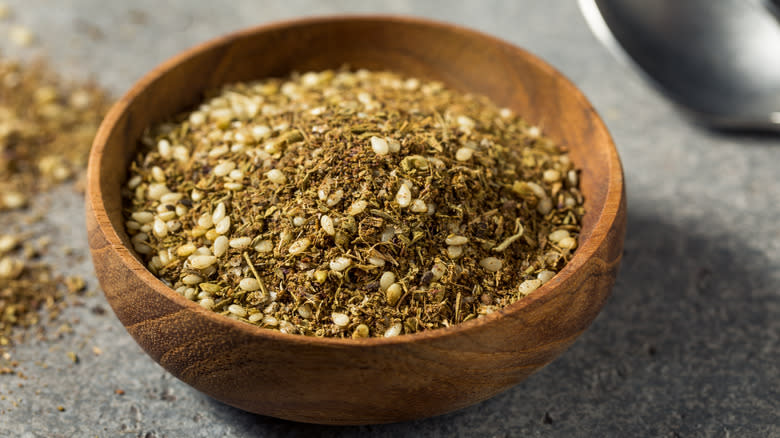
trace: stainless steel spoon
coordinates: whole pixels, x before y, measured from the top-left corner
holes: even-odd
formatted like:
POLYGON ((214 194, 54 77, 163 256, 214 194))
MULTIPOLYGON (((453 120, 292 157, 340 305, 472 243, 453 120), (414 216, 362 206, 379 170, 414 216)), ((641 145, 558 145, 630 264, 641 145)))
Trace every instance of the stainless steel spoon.
POLYGON ((649 81, 698 121, 717 128, 780 131, 780 13, 780 0, 579 0, 580 7, 593 32, 613 53, 637 67, 649 81))

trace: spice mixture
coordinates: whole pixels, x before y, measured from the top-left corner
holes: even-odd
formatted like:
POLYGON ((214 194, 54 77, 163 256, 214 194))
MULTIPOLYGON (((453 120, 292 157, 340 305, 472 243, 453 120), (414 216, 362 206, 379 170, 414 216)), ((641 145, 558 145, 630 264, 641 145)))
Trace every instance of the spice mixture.
POLYGON ((198 109, 154 127, 144 134, 124 191, 126 227, 134 247, 154 274, 185 297, 223 315, 287 333, 340 337, 390 336, 447 326, 480 317, 524 297, 556 274, 575 251, 584 209, 577 174, 566 152, 506 108, 501 110, 483 97, 459 93, 437 83, 402 77, 394 73, 344 70, 294 74, 289 78, 228 85, 211 94, 198 109))
POLYGON ((39 310, 47 308, 49 318, 54 318, 64 304, 64 295, 81 291, 85 288, 84 279, 56 274, 51 266, 41 261, 41 256, 47 251, 50 238, 30 232, 21 232, 19 221, 34 222, 41 219, 40 214, 30 213, 26 207, 36 193, 80 176, 84 170, 92 138, 108 105, 106 95, 93 85, 66 83, 42 62, 24 64, 0 58, 0 224, 3 230, 0 234, 0 374, 8 371, 2 360, 11 356, 5 351, 12 342, 11 333, 15 327, 31 328, 40 322, 39 310))

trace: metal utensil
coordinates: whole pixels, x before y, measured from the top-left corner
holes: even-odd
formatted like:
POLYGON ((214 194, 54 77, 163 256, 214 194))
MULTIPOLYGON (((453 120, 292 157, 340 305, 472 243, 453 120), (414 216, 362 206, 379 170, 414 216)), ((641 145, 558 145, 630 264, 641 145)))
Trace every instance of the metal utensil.
POLYGON ((579 0, 580 7, 594 34, 614 53, 639 69, 647 79, 697 121, 718 128, 780 131, 780 13, 780 0, 579 0))

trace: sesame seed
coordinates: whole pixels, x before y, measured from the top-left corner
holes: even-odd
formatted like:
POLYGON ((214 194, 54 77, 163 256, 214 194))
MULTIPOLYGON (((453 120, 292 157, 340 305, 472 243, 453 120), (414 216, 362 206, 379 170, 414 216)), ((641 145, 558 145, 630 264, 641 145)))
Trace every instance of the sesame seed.
POLYGON ((153 250, 152 249, 151 247, 145 244, 141 243, 134 243, 133 247, 136 252, 140 254, 146 255, 151 254, 153 250))
POLYGON ((165 222, 159 218, 155 218, 153 226, 153 232, 156 237, 161 238, 165 237, 168 233, 168 228, 165 222))
POLYGON ((194 255, 189 257, 190 265, 195 269, 204 269, 209 267, 215 264, 217 260, 215 256, 207 255, 194 255))
POLYGON ((570 250, 575 248, 577 245, 577 241, 575 238, 571 237, 565 237, 558 242, 558 244, 561 248, 570 250))
POLYGON ((232 248, 239 249, 243 249, 248 247, 251 243, 252 239, 249 237, 240 237, 231 239, 230 238, 229 245, 232 248))
POLYGON ((309 247, 311 243, 310 239, 306 238, 302 238, 294 242, 289 246, 288 250, 289 254, 294 255, 298 255, 302 253, 309 247))
POLYGON ((260 289, 260 283, 255 278, 247 277, 240 280, 239 284, 239 288, 246 291, 254 291, 260 289))
POLYGON ((269 171, 268 171, 266 175, 269 181, 275 184, 284 184, 286 181, 286 177, 283 172, 277 169, 273 169, 269 171))
POLYGON ((496 272, 501 270, 503 264, 502 260, 495 257, 488 257, 481 259, 479 263, 481 267, 483 267, 486 271, 491 272, 496 272))
POLYGON ((572 169, 567 172, 567 181, 570 187, 576 187, 579 183, 578 179, 578 175, 577 171, 572 169))
POLYGON ((543 187, 542 188, 539 184, 532 182, 526 182, 527 187, 529 187, 534 195, 535 196, 540 199, 546 198, 548 197, 546 192, 543 187))
POLYGON ((398 204, 401 208, 407 208, 411 203, 412 199, 412 195, 409 187, 405 184, 401 184, 398 191, 396 195, 396 200, 398 204))
POLYGON ((336 205, 343 199, 344 193, 342 189, 338 189, 333 193, 328 196, 326 200, 326 204, 328 207, 332 207, 336 205))
POLYGON ((395 139, 386 139, 388 144, 388 148, 390 153, 397 153, 401 150, 400 149, 401 146, 399 141, 395 139))
POLYGON ((169 193, 170 191, 167 186, 163 183, 153 183, 149 185, 147 193, 147 197, 152 200, 158 200, 165 194, 169 193))
POLYGON ((204 279, 200 276, 195 274, 188 274, 181 278, 182 283, 189 286, 196 285, 202 282, 203 280, 204 279))
POLYGON ((297 311, 300 316, 305 319, 310 319, 313 317, 313 313, 311 307, 308 303, 305 303, 299 306, 298 305, 297 311))
POLYGON ((262 253, 267 253, 272 251, 273 249, 273 242, 270 240, 261 240, 256 244, 254 248, 257 252, 262 253))
POLYGON ((460 235, 449 234, 445 239, 445 243, 448 245, 456 246, 468 244, 469 240, 467 237, 460 235))
POLYGON ((460 128, 465 130, 467 131, 472 129, 475 125, 475 124, 474 120, 473 120, 467 116, 463 115, 459 115, 458 117, 457 115, 456 121, 460 128))
POLYGON ((323 215, 320 219, 320 223, 321 227, 325 233, 333 237, 336 233, 335 227, 332 219, 327 215, 323 215))
POLYGON ((230 228, 231 222, 230 218, 231 217, 227 216, 223 218, 215 225, 215 226, 214 230, 219 234, 224 234, 228 232, 230 228))
POLYGON ((262 322, 264 325, 273 327, 281 325, 278 319, 270 315, 267 315, 262 317, 262 322))
POLYGON ((158 152, 163 159, 170 159, 172 156, 172 152, 171 145, 169 141, 165 139, 161 139, 158 143, 158 152))
POLYGON ((447 247, 447 255, 452 259, 456 259, 463 255, 464 250, 462 245, 461 245, 456 246, 452 245, 447 247))
POLYGON ((570 236, 569 232, 565 229, 559 229, 552 232, 548 235, 548 239, 553 242, 557 243, 570 236))
POLYGON ((213 224, 216 224, 226 217, 226 207, 224 203, 225 202, 220 202, 216 207, 212 213, 211 219, 213 224))
POLYGON ((388 287, 386 291, 386 295, 387 301, 389 305, 394 306, 398 302, 401 297, 403 293, 403 289, 399 283, 393 283, 388 287))
POLYGON ((352 335, 352 339, 363 338, 368 337, 369 335, 370 330, 368 326, 364 324, 359 324, 355 329, 352 335))
POLYGON ((12 191, 13 192, 7 192, 2 195, 2 204, 0 207, 4 206, 9 209, 15 209, 23 207, 27 204, 27 200, 26 196, 21 193, 12 191))
POLYGON ((140 212, 135 212, 131 214, 132 219, 140 224, 144 224, 153 222, 155 218, 154 219, 154 214, 149 212, 142 211, 140 212))
POLYGON ((548 169, 543 172, 543 180, 546 182, 550 183, 554 183, 560 181, 561 177, 561 175, 559 171, 552 169, 548 169))
POLYGON ((22 272, 25 266, 23 261, 15 258, 9 257, 3 257, 0 261, 0 279, 8 280, 12 280, 18 277, 22 272))
POLYGON ((140 175, 136 175, 131 178, 127 181, 127 188, 133 190, 141 184, 143 180, 141 176, 140 175))
POLYGON ((428 211, 428 206, 425 202, 420 199, 415 199, 412 203, 410 209, 412 212, 417 213, 427 213, 428 211))
POLYGON ((351 206, 347 210, 347 215, 355 216, 360 214, 368 207, 368 202, 364 200, 357 200, 351 204, 351 206))
POLYGON ((518 287, 518 292, 522 295, 527 295, 535 290, 542 285, 542 281, 538 279, 529 279, 531 280, 526 280, 521 283, 518 287))
POLYGON ((216 257, 220 257, 224 255, 227 251, 228 247, 228 238, 223 235, 220 235, 214 240, 213 245, 213 253, 216 257))
POLYGON ((251 128, 251 133, 253 137, 256 141, 262 140, 268 136, 271 132, 271 130, 268 126, 262 125, 256 125, 251 128))
POLYGON ((6 234, 4 235, 0 235, 0 254, 3 254, 12 250, 19 244, 19 239, 13 235, 6 234))
POLYGON ((380 156, 387 155, 389 152, 389 146, 387 140, 374 136, 370 138, 371 147, 374 152, 375 153, 380 156))
POLYGON ((327 279, 328 274, 327 271, 321 270, 316 270, 313 275, 313 277, 316 282, 321 284, 325 282, 327 279))
POLYGON ((346 257, 340 256, 329 262, 329 266, 331 270, 338 272, 344 271, 346 269, 351 265, 351 259, 346 257))
POLYGON ((555 276, 555 272, 548 270, 543 270, 537 274, 537 279, 541 281, 543 283, 545 283, 551 279, 555 276))
POLYGON ((167 193, 162 196, 161 195, 160 202, 163 204, 172 204, 177 202, 183 198, 183 196, 181 193, 177 193, 171 192, 172 193, 167 193))
POLYGON ((230 304, 232 305, 228 306, 228 310, 230 313, 240 317, 244 317, 248 314, 245 308, 239 305, 235 304, 230 304))
POLYGON ((368 263, 374 266, 380 267, 384 267, 386 263, 387 262, 383 259, 378 257, 368 257, 367 259, 368 263))
POLYGON ((337 326, 342 327, 342 328, 347 326, 348 325, 350 320, 349 316, 343 313, 337 312, 333 312, 331 316, 333 323, 337 326))
POLYGON ((186 288, 184 292, 183 296, 189 300, 193 300, 197 299, 197 290, 193 288, 186 288))
POLYGON ((238 169, 233 169, 235 170, 230 171, 228 175, 229 178, 236 181, 240 180, 244 178, 244 173, 242 170, 238 169))
POLYGON ((458 161, 463 162, 468 161, 472 158, 474 151, 473 149, 464 147, 461 147, 456 151, 455 158, 458 161))
POLYGON ((436 262, 431 268, 431 272, 433 275, 432 281, 437 281, 441 279, 446 272, 446 266, 440 262, 436 262))
POLYGON ((232 161, 223 161, 216 165, 212 170, 215 176, 219 177, 223 177, 227 175, 236 168, 236 164, 232 161))
POLYGON ((542 198, 537 205, 537 210, 540 214, 545 215, 547 215, 552 209, 552 202, 550 198, 542 198))
POLYGON ((386 291, 389 286, 396 282, 396 276, 393 272, 389 271, 385 271, 380 278, 379 282, 380 290, 386 291))
POLYGON ((402 325, 399 323, 395 323, 389 328, 385 331, 384 336, 385 337, 392 337, 397 336, 401 333, 402 329, 402 325))
POLYGON ((158 166, 154 166, 151 170, 151 174, 153 179, 158 182, 165 182, 166 178, 166 177, 162 169, 158 166))
POLYGON ((189 159, 189 151, 186 147, 181 145, 173 146, 172 152, 172 156, 176 161, 181 162, 187 162, 189 159))

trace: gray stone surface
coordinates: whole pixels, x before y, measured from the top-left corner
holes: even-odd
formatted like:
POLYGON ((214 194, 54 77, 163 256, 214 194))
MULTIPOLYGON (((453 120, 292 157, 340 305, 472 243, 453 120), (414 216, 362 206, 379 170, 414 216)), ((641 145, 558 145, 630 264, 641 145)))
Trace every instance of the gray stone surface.
MULTIPOLYGON (((594 324, 562 357, 514 388, 490 400, 455 413, 409 423, 363 427, 324 427, 293 423, 245 413, 212 400, 170 376, 140 350, 116 320, 100 293, 74 301, 62 319, 72 322, 76 333, 17 347, 14 352, 28 379, 0 375, 0 436, 43 437, 87 436, 172 437, 306 436, 431 437, 468 436, 649 436, 780 437, 780 138, 771 136, 721 135, 692 126, 626 68, 615 62, 590 34, 573 1, 301 1, 200 1, 4 0, 14 11, 13 19, 0 22, 0 47, 6 55, 23 56, 45 52, 59 69, 71 77, 93 77, 119 95, 143 73, 178 51, 227 31, 282 18, 341 12, 385 12, 419 15, 466 25, 498 36, 531 50, 555 66, 584 90, 604 118, 615 139, 625 167, 629 204, 629 224, 623 264, 613 295, 594 324), (23 23, 38 33, 37 51, 15 49, 5 36, 11 23, 23 23), (75 365, 66 358, 66 351, 76 351, 82 360, 75 365), (92 354, 96 345, 104 354, 92 354)), ((54 236, 57 243, 75 246, 82 258, 54 259, 61 272, 86 274, 92 289, 98 288, 86 250, 82 200, 66 186, 38 201, 52 212, 39 230, 54 236)))

